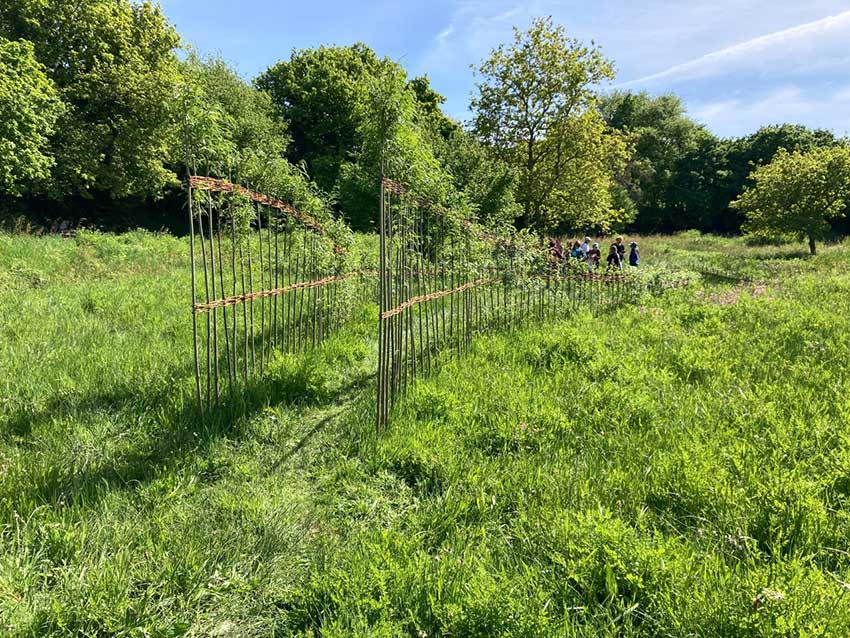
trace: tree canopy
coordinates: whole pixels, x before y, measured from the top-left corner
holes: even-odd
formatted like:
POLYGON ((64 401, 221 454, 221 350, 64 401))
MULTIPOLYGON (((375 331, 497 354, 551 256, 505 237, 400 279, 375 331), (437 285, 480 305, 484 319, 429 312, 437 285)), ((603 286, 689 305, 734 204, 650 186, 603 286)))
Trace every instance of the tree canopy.
POLYGON ((33 47, 27 40, 14 42, 0 39, 0 190, 19 195, 48 179, 54 161, 48 149, 56 121, 62 112, 62 105, 52 84, 48 79, 43 68, 35 59, 33 47))
POLYGON ((0 11, 0 37, 32 42, 36 59, 44 66, 64 105, 50 142, 50 150, 56 159, 51 187, 53 194, 87 194, 94 190, 108 191, 117 197, 132 195, 158 195, 174 175, 166 168, 173 117, 171 108, 173 93, 179 72, 175 49, 180 41, 177 32, 166 20, 157 5, 150 2, 133 3, 128 0, 82 0, 78 2, 59 0, 20 0, 5 4, 0 11))
POLYGON ((780 149, 771 163, 757 168, 752 175, 753 184, 733 203, 733 207, 745 214, 747 220, 746 229, 750 232, 771 237, 790 236, 808 240, 811 253, 816 254, 816 240, 825 238, 830 230, 830 220, 845 216, 850 199, 850 148, 846 146, 834 146, 803 152, 780 149))
MULTIPOLYGON (((790 124, 765 127, 741 139, 719 139, 688 116, 680 97, 626 92, 601 93, 603 84, 614 77, 613 65, 595 44, 573 39, 550 19, 536 19, 527 31, 515 30, 512 40, 493 50, 477 69, 477 91, 471 102, 472 121, 461 123, 445 112, 445 99, 424 74, 411 78, 399 62, 381 58, 365 44, 297 49, 250 82, 222 60, 190 51, 179 57, 180 37, 153 0, 17 0, 0 4, 0 208, 6 211, 95 218, 110 223, 159 227, 167 219, 183 219, 179 188, 186 166, 198 161, 224 174, 245 170, 325 210, 334 210, 362 229, 372 228, 377 217, 377 182, 382 165, 422 194, 447 201, 489 224, 513 223, 553 232, 626 229, 660 233, 693 228, 705 231, 739 232, 746 219, 743 206, 731 206, 756 179, 752 172, 770 164, 780 149, 804 153, 843 144, 833 133, 790 124)), ((840 217, 828 221, 832 232, 842 229, 840 217)))
POLYGON ((687 226, 687 211, 675 205, 670 193, 677 183, 684 159, 693 155, 712 137, 706 130, 687 117, 681 99, 671 94, 651 96, 647 93, 614 92, 600 98, 599 110, 607 123, 624 134, 632 145, 631 156, 624 169, 618 176, 618 180, 639 210, 638 221, 641 227, 649 228, 687 226))
POLYGON ((486 145, 517 172, 517 198, 524 209, 520 224, 551 228, 572 218, 573 223, 586 223, 575 214, 597 218, 610 208, 609 190, 611 170, 624 155, 624 145, 618 136, 610 134, 596 108, 596 85, 614 77, 613 67, 596 46, 586 46, 567 35, 549 19, 536 19, 528 31, 515 30, 513 43, 495 48, 479 68, 478 95, 472 99, 475 132, 486 145))
POLYGON ((375 72, 379 64, 378 56, 366 45, 359 43, 346 47, 322 47, 293 51, 289 59, 275 64, 257 78, 256 86, 270 95, 277 109, 278 114, 286 123, 292 139, 288 157, 294 163, 305 162, 308 171, 322 188, 331 192, 336 185, 342 164, 358 151, 360 145, 358 137, 358 102, 362 86, 375 72))

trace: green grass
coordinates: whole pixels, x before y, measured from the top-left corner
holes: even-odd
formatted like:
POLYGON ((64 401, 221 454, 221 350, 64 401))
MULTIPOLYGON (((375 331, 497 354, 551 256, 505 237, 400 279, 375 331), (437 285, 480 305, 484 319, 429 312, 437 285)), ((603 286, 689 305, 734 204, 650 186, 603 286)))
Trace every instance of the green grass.
POLYGON ((309 356, 277 358, 267 383, 249 389, 248 412, 234 421, 224 413, 201 423, 194 414, 186 243, 171 237, 137 233, 118 237, 88 234, 69 240, 0 235, 0 635, 9 636, 850 636, 850 334, 849 244, 830 246, 810 260, 796 247, 747 247, 739 240, 692 235, 640 239, 647 267, 691 269, 706 262, 765 281, 765 287, 705 280, 610 314, 579 313, 559 323, 477 340, 469 358, 446 361, 434 377, 417 382, 380 438, 373 433, 374 307, 361 308, 346 331, 309 356))

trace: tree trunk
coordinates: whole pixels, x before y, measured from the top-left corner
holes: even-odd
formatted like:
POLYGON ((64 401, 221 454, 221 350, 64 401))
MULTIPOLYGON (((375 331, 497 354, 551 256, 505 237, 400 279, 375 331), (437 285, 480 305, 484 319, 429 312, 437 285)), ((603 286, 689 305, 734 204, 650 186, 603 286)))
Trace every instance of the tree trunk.
POLYGON ((816 255, 816 248, 815 241, 814 237, 810 235, 808 238, 810 253, 812 256, 816 255))

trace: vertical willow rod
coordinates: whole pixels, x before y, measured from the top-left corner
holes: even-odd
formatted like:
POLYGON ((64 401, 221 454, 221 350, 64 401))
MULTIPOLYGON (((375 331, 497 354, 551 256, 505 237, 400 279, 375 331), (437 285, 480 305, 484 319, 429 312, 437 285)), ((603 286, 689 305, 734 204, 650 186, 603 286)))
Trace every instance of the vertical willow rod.
MULTIPOLYGON (((215 306, 211 310, 212 314, 214 355, 215 386, 216 402, 218 406, 220 399, 220 376, 219 358, 218 335, 218 317, 215 306)), ((208 216, 210 243, 210 258, 212 289, 214 296, 216 288, 215 249, 215 237, 213 223, 213 210, 212 195, 210 192, 208 202, 208 216)))
MULTIPOLYGON (((208 408, 211 404, 212 400, 211 395, 212 389, 211 346, 212 327, 211 324, 211 314, 209 310, 205 311, 206 318, 206 400, 208 408)), ((211 299, 210 294, 208 267, 206 255, 204 223, 203 218, 203 207, 200 201, 198 203, 198 220, 204 276, 205 301, 208 305, 211 299)))
POLYGON ((192 190, 191 181, 188 190, 188 202, 190 222, 191 284, 193 339, 194 359, 196 382, 196 391, 198 404, 200 412, 203 416, 204 410, 201 391, 200 368, 198 338, 198 327, 197 314, 195 310, 195 306, 197 302, 196 287, 195 239, 195 229, 192 190))
MULTIPOLYGON (((222 214, 220 201, 219 203, 217 221, 218 270, 219 274, 219 287, 221 298, 225 298, 226 295, 224 281, 224 262, 222 248, 222 237, 221 220, 222 214)), ((229 386, 229 391, 232 400, 234 392, 234 387, 233 370, 231 366, 228 314, 227 307, 223 306, 222 313, 224 326, 225 346, 226 350, 225 357, 227 365, 229 386)))
MULTIPOLYGON (((261 289, 266 290, 265 279, 265 262, 263 256, 263 247, 262 206, 257 204, 257 219, 259 247, 260 283, 261 289)), ((260 300, 260 333, 261 337, 260 344, 260 375, 263 376, 265 367, 265 346, 266 342, 265 323, 265 295, 260 300)))
MULTIPOLYGON (((233 196, 228 198, 228 209, 230 214, 231 228, 231 253, 232 275, 232 296, 236 297, 237 287, 236 256, 236 237, 235 220, 233 210, 233 196)), ((233 350, 233 358, 234 380, 238 380, 238 356, 237 333, 237 305, 233 304, 232 322, 233 322, 232 332, 233 350)))

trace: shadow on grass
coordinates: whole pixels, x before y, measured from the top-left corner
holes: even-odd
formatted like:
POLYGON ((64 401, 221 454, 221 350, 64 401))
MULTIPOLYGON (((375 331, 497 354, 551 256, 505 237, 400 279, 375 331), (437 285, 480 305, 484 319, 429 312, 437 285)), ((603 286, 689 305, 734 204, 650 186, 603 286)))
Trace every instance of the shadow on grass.
POLYGON ((780 261, 803 260, 810 259, 812 256, 808 250, 794 250, 790 251, 783 251, 759 253, 755 252, 748 257, 758 261, 780 261))
MULTIPOLYGON (((155 415, 146 424, 132 426, 143 429, 137 442, 108 455, 100 463, 78 467, 78 459, 67 457, 45 465, 30 474, 32 483, 14 486, 5 494, 0 494, 15 511, 26 511, 42 505, 53 507, 77 503, 92 504, 114 489, 129 489, 152 480, 179 465, 193 455, 203 456, 215 441, 222 438, 240 439, 247 435, 250 418, 272 406, 306 406, 320 411, 324 408, 346 404, 368 387, 375 375, 362 373, 344 386, 317 392, 298 366, 290 373, 244 383, 228 397, 201 412, 197 403, 193 382, 190 393, 187 385, 139 394, 138 388, 120 386, 113 390, 85 395, 74 401, 55 399, 39 412, 22 410, 12 414, 3 434, 11 434, 24 439, 16 443, 25 448, 32 444, 31 439, 40 428, 64 419, 85 422, 105 413, 118 422, 142 414, 155 415)), ((290 459, 343 410, 336 410, 308 428, 301 440, 278 461, 279 465, 290 459)), ((194 376, 193 366, 176 369, 169 378, 185 380, 194 376)), ((135 433, 130 429, 127 433, 131 440, 135 433)))

